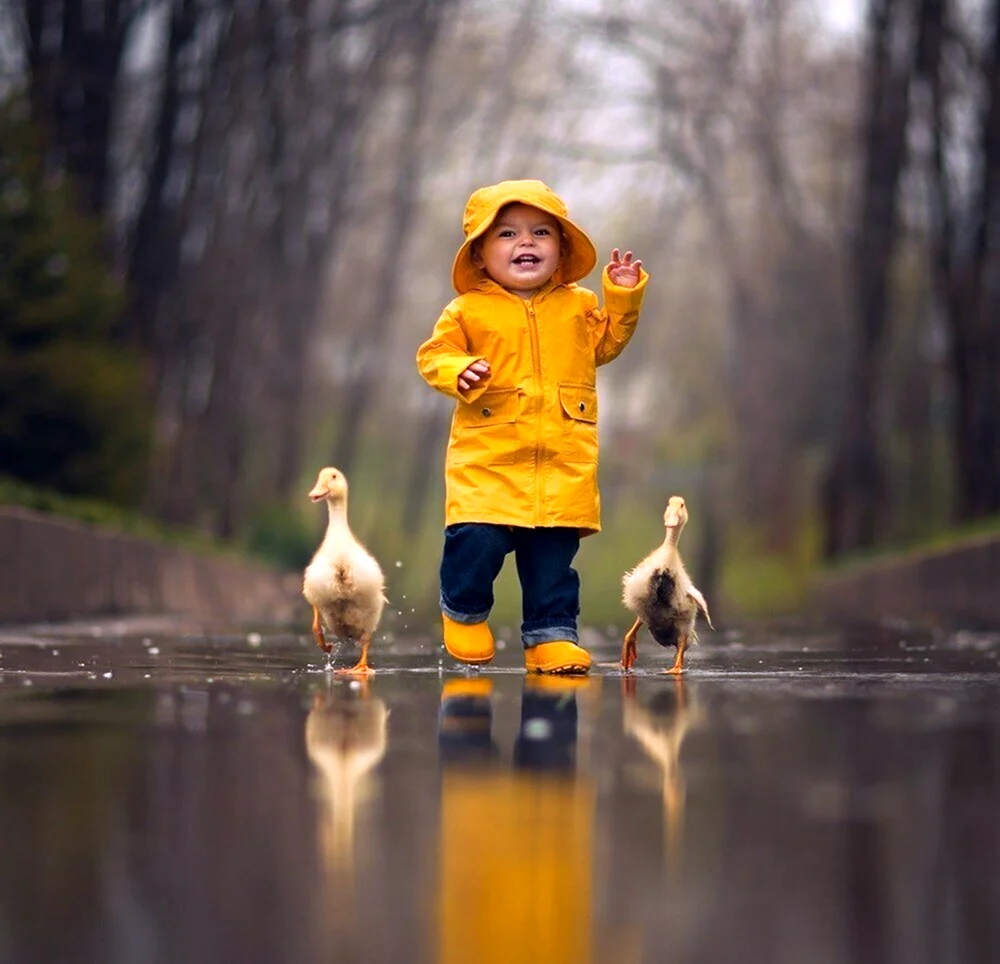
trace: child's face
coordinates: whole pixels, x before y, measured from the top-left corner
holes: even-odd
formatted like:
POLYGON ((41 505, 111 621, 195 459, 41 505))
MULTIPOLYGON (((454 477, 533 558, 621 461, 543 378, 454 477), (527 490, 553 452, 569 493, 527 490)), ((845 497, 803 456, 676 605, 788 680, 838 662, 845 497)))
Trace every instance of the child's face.
POLYGON ((473 261, 485 270, 492 279, 503 287, 525 297, 530 296, 550 280, 559 266, 562 240, 558 220, 542 211, 521 203, 514 203, 502 209, 473 253, 473 261))

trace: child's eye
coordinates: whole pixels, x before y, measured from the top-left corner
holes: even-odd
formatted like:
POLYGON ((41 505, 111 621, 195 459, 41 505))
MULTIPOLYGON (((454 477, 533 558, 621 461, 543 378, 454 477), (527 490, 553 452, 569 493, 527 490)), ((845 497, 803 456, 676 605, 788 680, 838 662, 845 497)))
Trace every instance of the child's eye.
POLYGON ((513 230, 507 229, 503 229, 498 232, 498 236, 502 238, 511 237, 514 235, 513 230))
POLYGON ((540 228, 534 232, 538 235, 547 236, 551 233, 549 228, 540 228))

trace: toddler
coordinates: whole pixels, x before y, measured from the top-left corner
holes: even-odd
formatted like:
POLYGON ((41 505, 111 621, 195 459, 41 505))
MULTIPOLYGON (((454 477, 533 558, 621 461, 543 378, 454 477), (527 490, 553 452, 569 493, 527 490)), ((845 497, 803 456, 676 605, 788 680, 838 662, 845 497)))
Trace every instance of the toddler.
POLYGON ((522 592, 522 636, 526 668, 531 672, 580 674, 589 671, 590 655, 578 645, 579 576, 572 566, 582 536, 600 531, 596 367, 617 358, 633 334, 648 276, 636 259, 615 249, 603 273, 603 308, 593 292, 577 285, 597 264, 596 248, 586 234, 568 218, 565 203, 540 180, 516 180, 478 189, 468 200, 463 221, 465 239, 453 263, 452 280, 458 295, 441 314, 430 338, 417 351, 417 365, 430 386, 457 399, 446 456, 446 529, 440 575, 444 646, 453 658, 472 665, 491 661, 496 647, 486 620, 494 603, 493 586, 508 553, 513 551, 522 592))

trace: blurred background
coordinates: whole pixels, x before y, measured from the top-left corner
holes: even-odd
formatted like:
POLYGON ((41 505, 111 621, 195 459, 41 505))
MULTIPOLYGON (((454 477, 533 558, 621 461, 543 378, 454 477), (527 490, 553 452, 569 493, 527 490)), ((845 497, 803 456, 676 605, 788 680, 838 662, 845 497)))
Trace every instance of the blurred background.
MULTIPOLYGON (((451 0, 0 0, 0 494, 3 502, 32 505, 196 544, 223 544, 291 570, 306 564, 327 519, 305 496, 320 466, 337 464, 352 480, 351 527, 384 563, 393 604, 416 624, 435 616, 443 508, 443 456, 452 405, 418 378, 413 356, 451 296, 450 269, 468 193, 503 178, 540 177, 560 192, 605 259, 613 245, 637 251, 652 277, 639 329, 627 352, 601 372, 603 532, 582 545, 583 620, 600 627, 621 624, 620 574, 662 540, 662 509, 671 493, 686 496, 692 517, 681 546, 714 611, 745 616, 796 609, 814 573, 850 558, 1000 525, 1000 0, 451 0)), ((513 566, 498 593, 503 618, 518 619, 513 566)))

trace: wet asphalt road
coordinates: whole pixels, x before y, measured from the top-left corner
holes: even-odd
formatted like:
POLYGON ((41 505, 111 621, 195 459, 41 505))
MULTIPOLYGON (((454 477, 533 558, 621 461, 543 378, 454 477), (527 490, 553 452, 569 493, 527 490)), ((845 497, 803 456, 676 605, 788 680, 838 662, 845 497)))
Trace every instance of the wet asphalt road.
MULTIPOLYGON (((297 634, 204 633, 194 626, 141 622, 0 630, 0 961, 7 962, 583 962, 884 962, 906 964, 1000 961, 1000 633, 932 633, 903 626, 819 630, 800 626, 711 634, 689 656, 689 671, 680 682, 659 674, 672 656, 642 637, 637 672, 627 681, 610 665, 598 665, 589 681, 567 682, 525 678, 510 647, 489 670, 472 675, 441 659, 433 640, 407 636, 372 647, 376 675, 365 684, 334 677, 312 642, 297 634)), ((598 661, 613 663, 616 641, 589 639, 598 661)))

